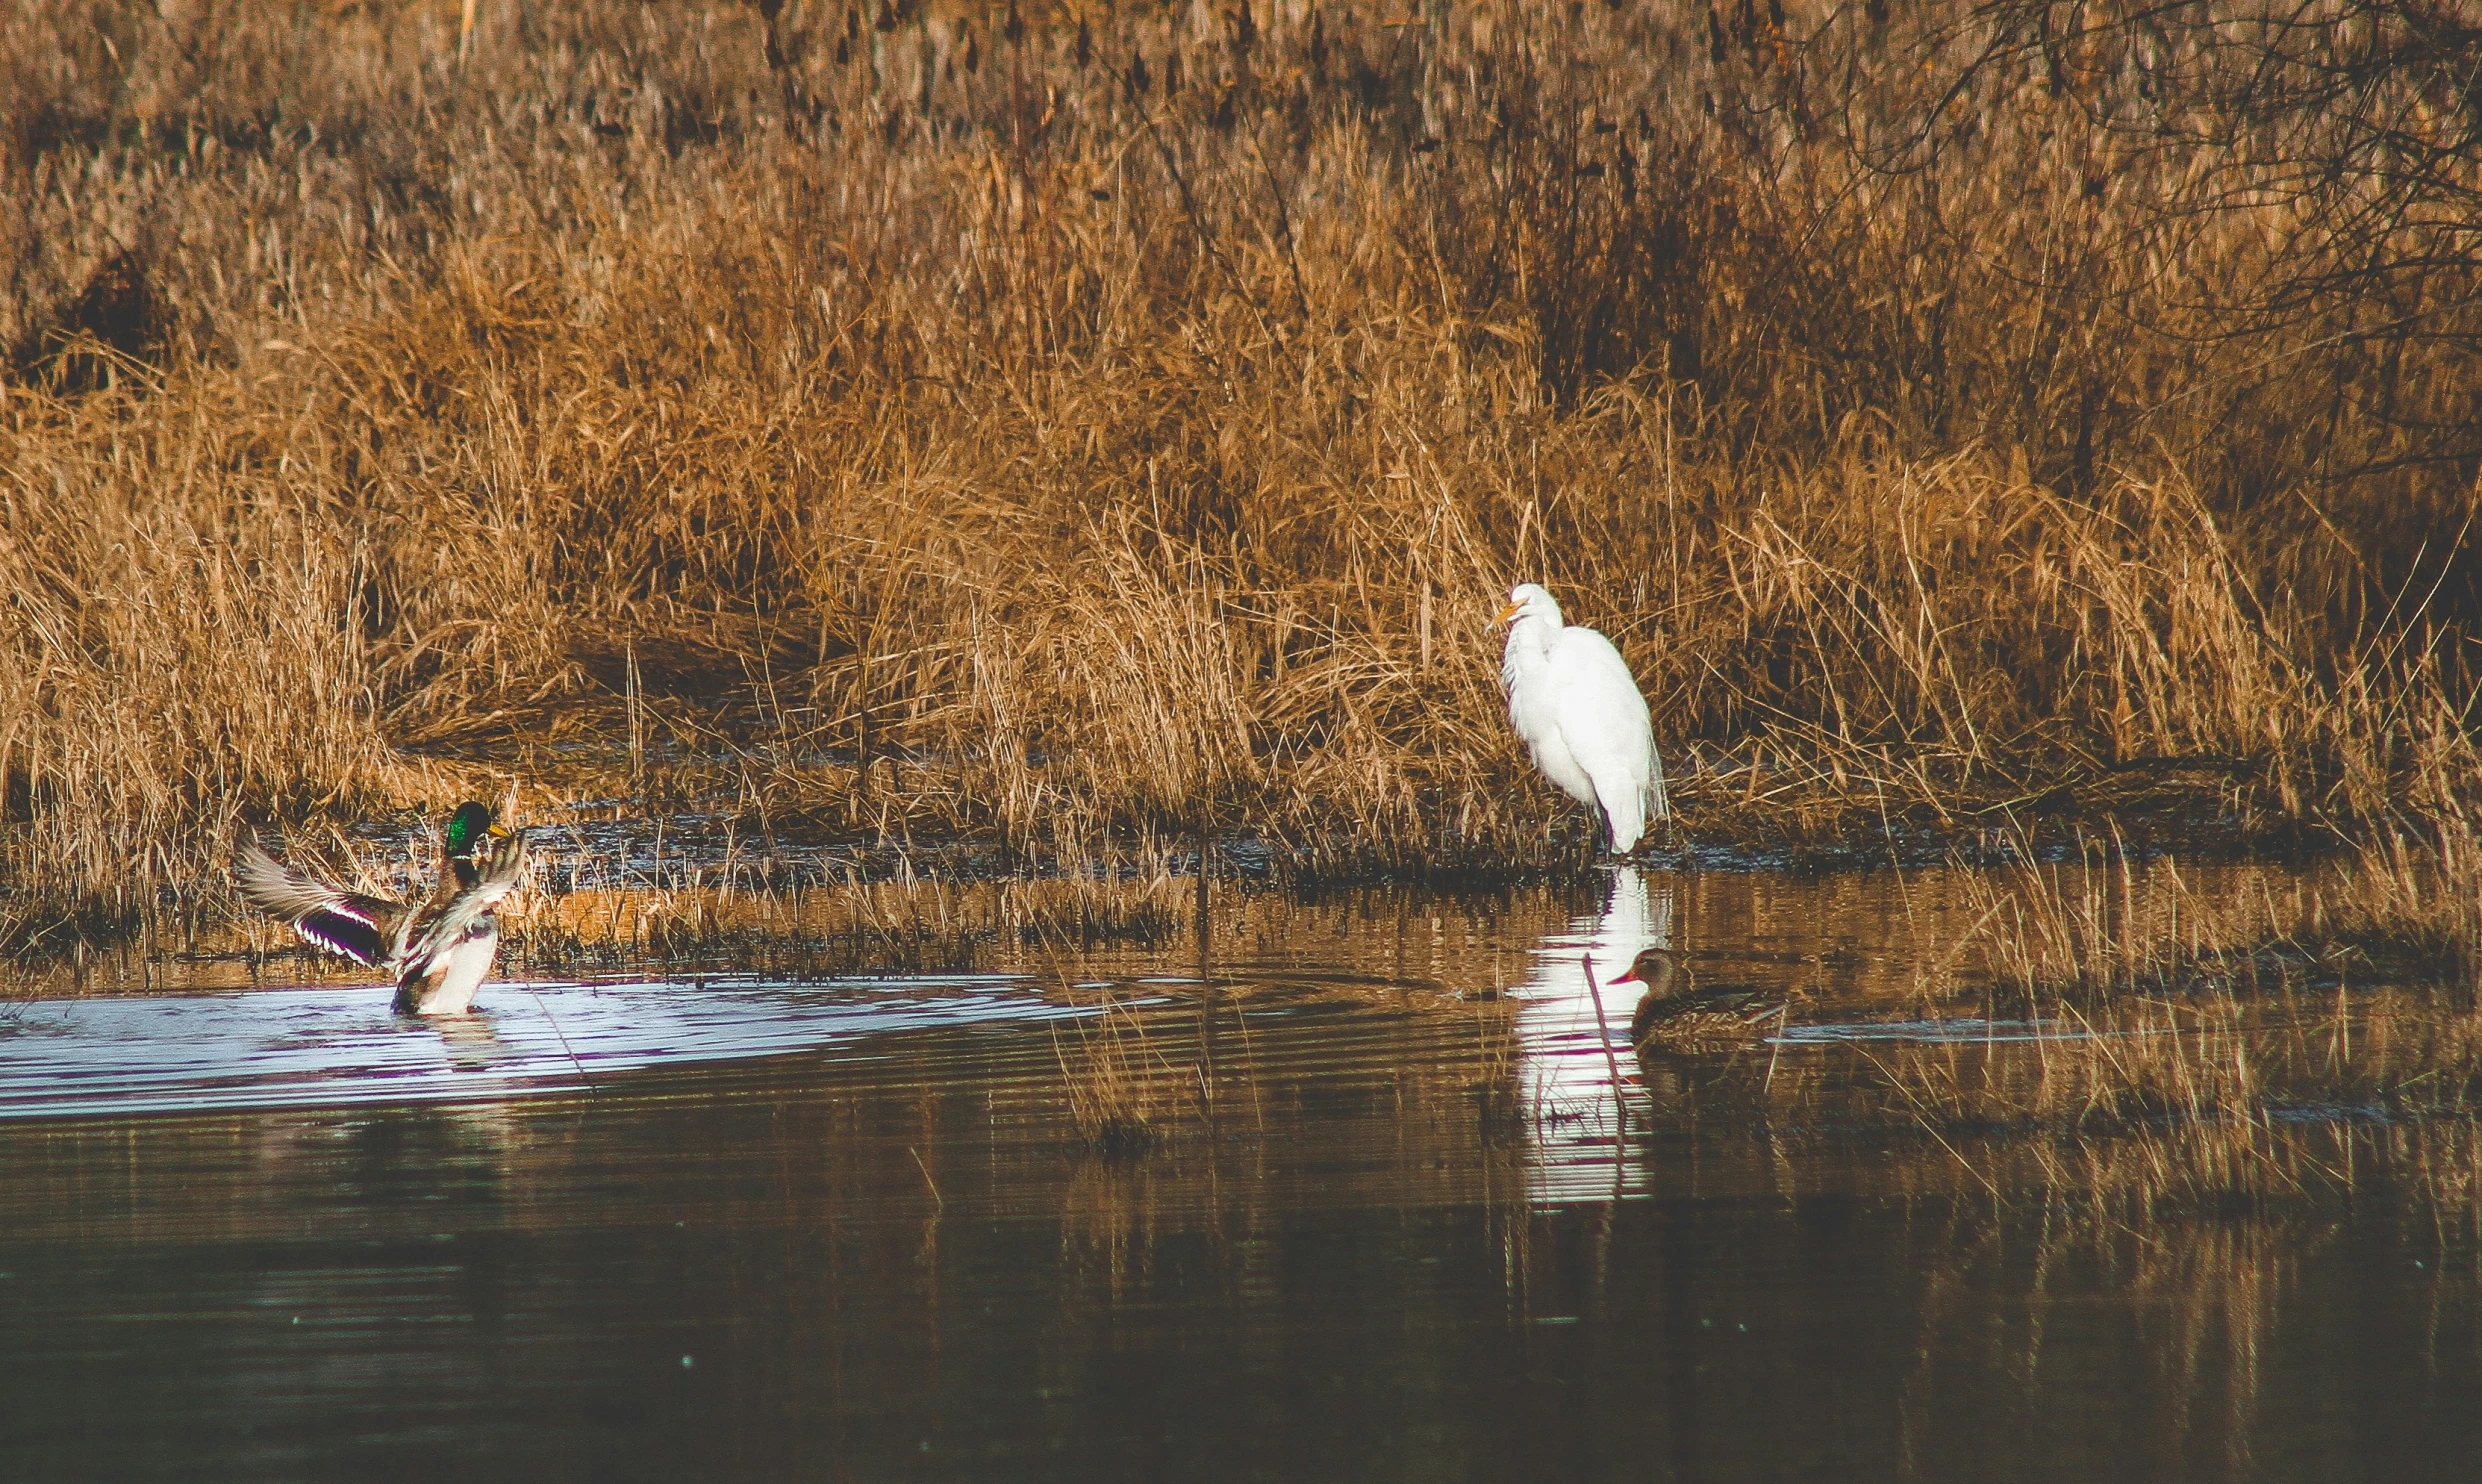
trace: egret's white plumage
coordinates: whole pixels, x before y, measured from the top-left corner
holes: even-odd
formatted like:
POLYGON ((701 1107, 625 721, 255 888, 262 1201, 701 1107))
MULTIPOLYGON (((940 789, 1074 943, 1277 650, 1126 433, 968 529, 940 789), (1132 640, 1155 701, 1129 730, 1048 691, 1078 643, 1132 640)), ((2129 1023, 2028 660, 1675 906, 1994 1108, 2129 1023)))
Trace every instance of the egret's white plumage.
POLYGON ((1595 630, 1566 624, 1558 604, 1542 586, 1527 582, 1512 589, 1503 619, 1510 624, 1501 670, 1512 725, 1527 744, 1538 768, 1563 791, 1603 816, 1615 853, 1627 854, 1642 840, 1649 820, 1669 820, 1670 810, 1647 705, 1617 648, 1595 630))

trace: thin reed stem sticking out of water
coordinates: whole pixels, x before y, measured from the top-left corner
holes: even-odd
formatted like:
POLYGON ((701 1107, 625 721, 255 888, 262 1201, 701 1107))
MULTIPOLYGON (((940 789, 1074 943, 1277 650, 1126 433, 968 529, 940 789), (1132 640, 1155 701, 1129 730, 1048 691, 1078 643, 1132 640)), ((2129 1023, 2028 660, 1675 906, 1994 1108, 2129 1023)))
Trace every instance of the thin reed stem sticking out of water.
POLYGON ((1615 1115, 1614 1152, 1616 1161, 1624 1154, 1628 1121, 1623 1082, 1617 1057, 1612 1047, 1607 1017, 1602 1002, 1602 992, 1589 955, 1581 955, 1581 963, 1590 1001, 1593 1005, 1600 1047, 1606 1063, 1615 1115))
POLYGON ((532 984, 524 986, 539 1011, 554 1031, 563 1053, 579 1076, 591 1098, 599 1095, 600 1089, 575 1052, 547 1001, 532 984))

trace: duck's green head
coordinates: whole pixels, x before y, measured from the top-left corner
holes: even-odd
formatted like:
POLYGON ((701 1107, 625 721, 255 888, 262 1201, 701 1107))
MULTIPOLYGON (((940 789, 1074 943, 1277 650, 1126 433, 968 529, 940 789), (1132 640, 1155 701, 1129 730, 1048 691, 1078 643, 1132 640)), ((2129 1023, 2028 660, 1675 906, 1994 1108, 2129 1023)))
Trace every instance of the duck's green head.
POLYGON ((469 801, 460 805, 448 823, 445 839, 445 854, 451 858, 468 857, 486 836, 503 833, 493 827, 491 811, 481 803, 469 801))

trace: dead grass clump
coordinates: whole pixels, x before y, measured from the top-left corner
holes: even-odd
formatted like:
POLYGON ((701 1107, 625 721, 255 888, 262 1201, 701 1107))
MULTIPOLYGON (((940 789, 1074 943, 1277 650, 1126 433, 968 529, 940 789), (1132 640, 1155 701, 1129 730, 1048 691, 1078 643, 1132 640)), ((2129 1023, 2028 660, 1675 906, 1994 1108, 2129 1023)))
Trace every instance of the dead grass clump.
POLYGON ((2377 169, 2346 112, 2313 104, 2312 25, 2181 26, 2170 50, 2118 19, 2036 46, 2008 6, 1895 16, 1793 5, 1780 21, 1506 0, 1390 26, 1319 12, 1108 10, 996 28, 983 10, 927 4, 857 41, 829 10, 729 7, 686 27, 600 6, 529 10, 459 36, 424 10, 93 4, 0 11, 0 186, 28 208, 0 223, 0 589, 0 796, 9 892, 123 902, 199 883, 243 816, 345 812, 452 792, 443 758, 678 789, 705 768, 746 807, 882 834, 990 832, 1027 855, 1244 824, 1315 865, 1425 870, 1542 856, 1555 807, 1504 735, 1488 619, 1511 580, 1541 579, 1629 653, 1671 743, 1747 762, 1684 777, 1684 802, 1714 818, 1901 816, 1952 829, 1974 809, 2100 812, 2178 794, 2254 822, 2378 831, 2471 813, 2474 446, 2464 400, 2482 365, 2482 255, 2468 250, 2481 160, 2422 29, 2385 8, 2368 44, 2422 171, 2377 169))
POLYGON ((1174 879, 1159 857, 1155 871, 1126 880, 1094 870, 1079 870, 1052 877, 1005 882, 999 886, 999 917, 1021 946, 1035 949, 1083 952, 1106 946, 1164 947, 1190 931, 1197 881, 1174 879))
POLYGON ((2008 866, 1963 875, 1965 898, 1976 915, 1975 929, 1960 951, 1975 956, 1993 1008, 2020 1012, 2031 1017, 2093 1011, 2123 997, 2183 994, 2204 984, 2225 989, 2244 979, 2254 988, 2263 970, 2280 978, 2282 970, 2259 959, 2259 950, 2288 943, 2311 909, 2310 898, 2297 883, 2287 883, 2281 902, 2263 877, 2257 890, 2210 895, 2190 888, 2174 859, 2144 861, 2095 841, 2073 863, 2034 862, 2020 840, 2008 866))
POLYGON ((368 592, 367 546, 336 541, 327 500, 288 470, 284 446, 317 437, 300 419, 200 403, 185 413, 186 432, 126 419, 131 409, 106 400, 20 409, 0 556, 13 600, 0 631, 0 669, 9 676, 0 714, 0 789, 19 823, 0 852, 0 870, 31 897, 132 901, 219 865, 240 820, 324 809, 346 817, 439 785, 438 777, 393 748, 379 729, 379 701, 357 614, 368 592), (181 444, 178 488, 154 484, 167 435, 181 444))
POLYGON ((2431 980, 2451 986, 2470 1000, 2482 991, 2482 845, 2469 818, 2448 818, 2435 823, 2427 840, 2417 835, 2395 835, 2359 850, 2346 868, 2343 884, 2302 929, 2301 936, 2321 944, 2329 953, 2350 953, 2372 979, 2431 980))
POLYGON ((1934 999, 1979 998, 1999 1040, 1907 1049, 1877 1068, 1924 1117, 1961 1126, 2062 1123, 2091 1132, 2262 1123, 2275 1108, 2382 1108, 2408 1115, 2468 1109, 2482 1086, 2482 1032, 2476 1019, 2477 859, 2470 835, 2449 827, 2424 838, 2407 833, 2280 885, 2270 874, 2211 893, 2193 888, 2176 863, 2090 849, 2072 863, 2037 863, 2019 839, 2014 866, 1961 877, 1973 928, 1929 977, 1970 962, 1970 985, 1959 993, 1925 980, 1934 999))

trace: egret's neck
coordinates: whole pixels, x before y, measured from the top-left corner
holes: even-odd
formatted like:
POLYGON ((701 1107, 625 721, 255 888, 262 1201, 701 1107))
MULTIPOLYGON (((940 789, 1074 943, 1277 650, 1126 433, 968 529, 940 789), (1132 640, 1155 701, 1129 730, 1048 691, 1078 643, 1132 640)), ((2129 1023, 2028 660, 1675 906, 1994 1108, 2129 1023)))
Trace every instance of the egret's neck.
POLYGON ((1546 649, 1565 624, 1559 614, 1528 611, 1510 623, 1511 640, 1536 649, 1546 649))

